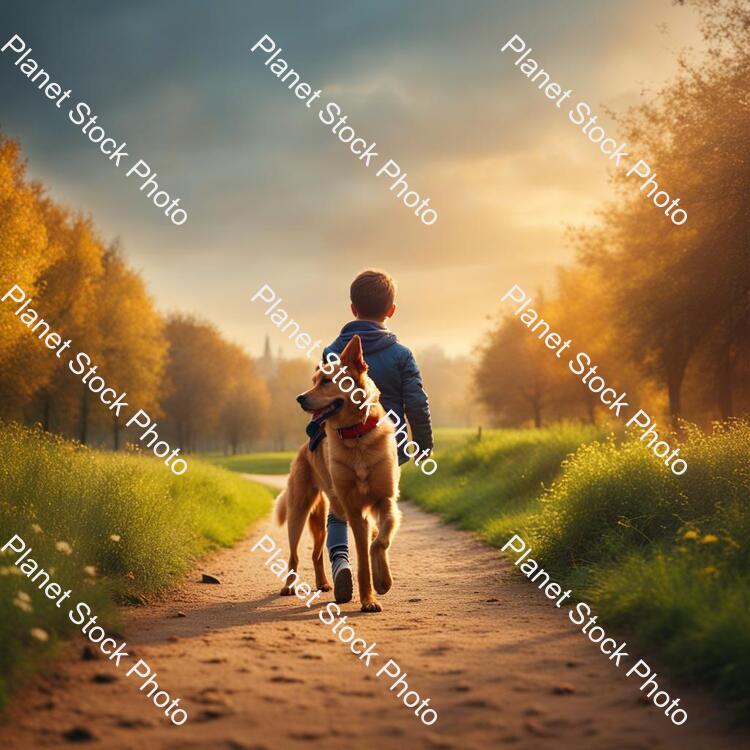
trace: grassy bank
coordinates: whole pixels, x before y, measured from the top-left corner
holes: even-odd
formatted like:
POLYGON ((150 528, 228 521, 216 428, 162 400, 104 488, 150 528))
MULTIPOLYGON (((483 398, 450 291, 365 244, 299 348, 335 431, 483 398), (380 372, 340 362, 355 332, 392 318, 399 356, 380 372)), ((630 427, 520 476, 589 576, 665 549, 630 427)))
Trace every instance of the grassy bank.
POLYGON ((593 603, 604 622, 633 628, 645 653, 653 650, 680 677, 714 686, 726 697, 750 703, 750 575, 750 425, 738 422, 707 435, 692 429, 680 449, 690 468, 678 478, 637 441, 597 440, 593 430, 568 426, 535 431, 508 431, 477 443, 471 440, 439 457, 439 472, 427 479, 411 467, 402 478, 403 495, 479 533, 489 542, 499 547, 517 532, 534 548, 532 556, 572 588, 577 597, 593 603))
POLYGON ((65 590, 72 589, 72 595, 59 609, 12 563, 15 559, 9 549, 0 559, 0 706, 7 697, 8 688, 54 653, 57 642, 77 629, 68 619, 66 605, 86 601, 107 627, 117 624, 113 601, 133 601, 157 594, 178 581, 190 568, 196 557, 213 547, 230 545, 242 536, 250 522, 266 513, 271 504, 271 491, 191 457, 187 473, 177 477, 158 460, 134 455, 97 453, 44 433, 11 425, 0 426, 0 548, 16 533, 34 550, 30 554, 65 590))

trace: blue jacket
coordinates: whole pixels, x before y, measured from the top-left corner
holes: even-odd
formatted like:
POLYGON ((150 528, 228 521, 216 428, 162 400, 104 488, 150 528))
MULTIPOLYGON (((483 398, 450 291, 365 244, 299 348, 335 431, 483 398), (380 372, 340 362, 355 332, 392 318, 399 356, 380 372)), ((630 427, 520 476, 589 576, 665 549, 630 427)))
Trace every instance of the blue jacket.
MULTIPOLYGON (((423 388, 421 375, 412 352, 397 340, 396 336, 384 324, 370 321, 354 320, 343 327, 337 339, 324 349, 323 358, 330 352, 341 353, 348 342, 356 333, 362 341, 364 358, 368 366, 368 374, 381 392, 381 402, 386 410, 391 409, 403 422, 405 414, 411 428, 412 438, 423 450, 433 448, 433 440, 428 398, 423 388)), ((399 450, 399 464, 409 460, 401 446, 399 450)))

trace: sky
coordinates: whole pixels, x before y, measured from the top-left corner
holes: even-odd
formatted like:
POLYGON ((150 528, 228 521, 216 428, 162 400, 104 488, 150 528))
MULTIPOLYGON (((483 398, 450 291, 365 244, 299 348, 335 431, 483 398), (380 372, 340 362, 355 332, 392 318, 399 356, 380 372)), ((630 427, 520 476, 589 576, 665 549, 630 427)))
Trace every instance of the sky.
POLYGON ((252 295, 266 283, 283 299, 281 306, 315 339, 331 340, 350 317, 348 291, 353 276, 366 267, 384 268, 395 277, 400 291, 391 328, 414 350, 437 344, 450 354, 470 354, 500 308, 500 296, 515 283, 532 290, 553 283, 556 268, 571 261, 575 252, 566 239, 566 227, 591 223, 610 190, 607 161, 579 130, 514 67, 514 53, 499 50, 516 33, 533 48, 532 56, 577 100, 586 100, 617 140, 617 127, 602 111, 605 106, 619 113, 656 90, 676 71, 676 53, 699 42, 694 13, 667 0, 533 0, 453 2, 449 0, 290 2, 155 0, 120 3, 4 0, 2 45, 16 33, 34 50, 30 55, 73 95, 59 110, 20 72, 10 49, 0 55, 0 130, 21 142, 31 176, 42 181, 52 197, 92 217, 105 241, 118 239, 130 264, 141 272, 159 309, 204 317, 257 357, 268 334, 275 352, 295 353, 285 335, 274 328, 252 295), (138 190, 139 180, 114 166, 67 117, 67 105, 87 101, 105 131, 157 171, 156 181, 189 212, 187 223, 177 228, 138 190), (307 109, 265 65, 266 55, 251 48, 265 33, 275 40, 284 59, 322 96, 307 109), (378 159, 367 169, 318 117, 318 109, 332 100, 338 104, 359 137, 377 144, 378 159), (375 172, 389 157, 400 165, 409 184, 439 212, 437 223, 427 227, 388 189, 391 181, 375 172))

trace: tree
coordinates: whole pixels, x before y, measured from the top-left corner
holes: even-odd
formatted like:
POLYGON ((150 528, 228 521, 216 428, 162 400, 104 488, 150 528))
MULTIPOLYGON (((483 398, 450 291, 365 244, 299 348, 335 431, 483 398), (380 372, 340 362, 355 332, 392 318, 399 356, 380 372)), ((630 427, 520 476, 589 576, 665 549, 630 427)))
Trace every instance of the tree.
MULTIPOLYGON (((106 372, 106 382, 119 393, 126 392, 130 400, 149 413, 153 420, 161 415, 159 406, 166 368, 168 346, 163 323, 151 299, 139 274, 127 267, 116 247, 112 247, 105 253, 103 275, 96 299, 97 317, 102 342, 101 355, 102 372, 106 372)), ((122 425, 115 412, 110 416, 114 450, 119 450, 122 425)))
POLYGON ((228 444, 233 455, 237 453, 239 447, 247 441, 262 434, 266 430, 270 403, 270 396, 266 384, 258 375, 255 364, 242 348, 234 344, 227 343, 225 351, 225 370, 228 382, 225 392, 225 400, 219 419, 224 438, 228 444))
POLYGON ((617 324, 646 373, 659 378, 666 388, 673 425, 682 413, 682 386, 690 360, 701 347, 710 347, 716 362, 714 373, 719 409, 724 417, 733 414, 733 395, 737 386, 736 370, 748 354, 748 323, 750 319, 750 275, 747 197, 750 187, 750 117, 746 97, 739 95, 750 85, 750 8, 739 0, 695 1, 702 14, 702 30, 710 48, 707 57, 683 59, 680 73, 658 96, 629 111, 621 120, 631 150, 658 171, 659 187, 679 194, 682 207, 689 211, 688 222, 676 227, 644 192, 634 192, 633 179, 622 171, 614 175, 620 198, 603 213, 603 231, 596 234, 604 238, 589 259, 598 264, 617 303, 617 324))
MULTIPOLYGON (((49 251, 48 238, 37 193, 27 182, 25 176, 25 165, 20 158, 20 146, 0 133, 0 278, 3 284, 0 297, 17 284, 29 297, 34 298, 38 290, 38 278, 54 257, 49 251)), ((0 384, 0 415, 7 416, 16 415, 33 393, 38 375, 32 368, 27 355, 29 350, 18 351, 30 340, 28 329, 18 322, 13 304, 9 299, 0 305, 0 369, 3 375, 0 384)))
POLYGON ((167 320, 166 335, 169 345, 169 357, 167 367, 167 395, 163 403, 168 428, 184 451, 189 452, 195 450, 199 436, 215 435, 221 410, 225 402, 225 390, 227 386, 227 374, 224 370, 224 343, 215 327, 190 316, 174 315, 167 320))
POLYGON ((540 428, 557 399, 555 391, 559 386, 561 374, 565 368, 535 335, 519 320, 510 315, 502 319, 498 328, 489 335, 480 350, 480 358, 474 377, 474 383, 481 401, 500 424, 510 425, 521 424, 528 420, 532 421, 535 427, 540 428))
MULTIPOLYGON (((104 249, 90 220, 79 215, 71 217, 67 210, 40 195, 41 205, 54 260, 40 275, 38 285, 41 294, 39 306, 51 328, 60 332, 63 337, 72 339, 71 356, 78 352, 85 352, 96 362, 101 356, 102 334, 97 321, 97 301, 103 274, 104 249)), ((90 392, 87 386, 71 375, 67 367, 61 367, 59 360, 39 346, 39 342, 30 340, 28 344, 36 347, 38 368, 45 373, 47 381, 38 393, 42 422, 45 429, 51 429, 53 410, 57 408, 59 421, 70 424, 73 420, 77 421, 76 435, 83 444, 88 438, 90 392)))
POLYGON ((302 411, 296 400, 297 395, 311 387, 311 381, 313 368, 310 362, 304 359, 298 358, 278 361, 275 375, 268 383, 271 399, 269 430, 272 439, 279 450, 285 450, 289 444, 297 446, 303 443, 306 438, 305 428, 311 417, 302 411))

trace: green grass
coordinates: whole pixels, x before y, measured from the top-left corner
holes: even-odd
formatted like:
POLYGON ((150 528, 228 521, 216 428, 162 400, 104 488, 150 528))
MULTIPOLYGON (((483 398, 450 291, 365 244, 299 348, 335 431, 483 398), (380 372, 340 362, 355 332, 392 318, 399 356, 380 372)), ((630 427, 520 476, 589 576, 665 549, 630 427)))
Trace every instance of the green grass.
POLYGON ((574 590, 576 597, 593 603, 603 622, 633 629, 645 652, 655 652, 675 675, 711 686, 745 708, 750 702, 750 505, 750 424, 735 422, 706 434, 691 428, 680 448, 689 465, 686 474, 677 477, 634 438, 619 442, 598 436, 593 429, 567 426, 534 431, 504 431, 480 442, 472 441, 438 455, 439 470, 430 478, 411 468, 403 475, 403 495, 482 535, 490 543, 500 547, 516 532, 533 548, 532 557, 574 590))
POLYGON ((11 425, 0 425, 0 548, 16 533, 33 549, 29 556, 47 570, 55 570, 51 578, 73 594, 59 609, 12 562, 16 559, 8 549, 0 559, 0 706, 7 698, 9 688, 55 653, 59 641, 78 629, 67 618, 68 607, 85 600, 107 628, 118 624, 114 602, 138 601, 163 592, 187 573, 198 556, 215 547, 228 546, 241 538, 250 523, 270 510, 272 491, 191 457, 187 473, 177 477, 160 461, 140 455, 98 453, 42 432, 11 425), (33 628, 40 628, 48 639, 43 642, 32 636, 33 628), (19 605, 19 594, 30 597, 29 606, 19 605))
POLYGON ((282 475, 288 473, 291 462, 297 451, 286 451, 284 452, 269 452, 240 454, 232 456, 205 456, 206 460, 213 464, 235 472, 257 474, 269 474, 282 475))
POLYGON ((596 428, 566 424, 542 430, 501 430, 485 431, 481 441, 476 441, 476 431, 444 436, 437 432, 435 455, 439 469, 431 476, 426 476, 412 463, 403 468, 401 486, 402 494, 464 528, 476 531, 487 541, 497 544, 521 517, 538 511, 541 506, 539 498, 543 490, 558 474, 561 462, 584 442, 594 440, 602 434, 596 428))
MULTIPOLYGON (((202 455, 203 460, 232 471, 243 473, 282 475, 288 473, 291 462, 296 454, 296 451, 246 453, 230 456, 225 456, 217 453, 202 455)), ((435 432, 435 444, 440 449, 449 449, 475 438, 477 433, 476 428, 437 428, 435 432)), ((496 431, 489 431, 490 435, 496 431)))

